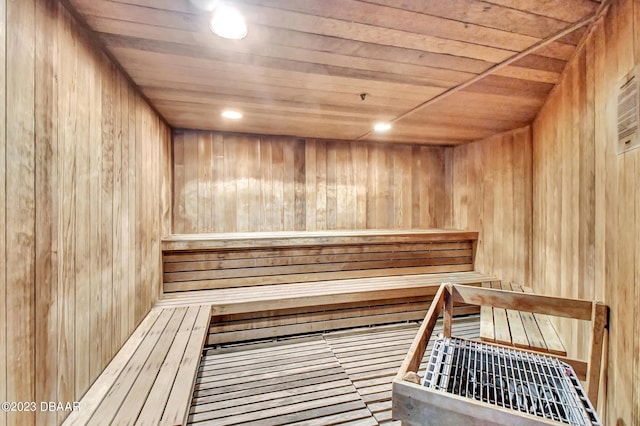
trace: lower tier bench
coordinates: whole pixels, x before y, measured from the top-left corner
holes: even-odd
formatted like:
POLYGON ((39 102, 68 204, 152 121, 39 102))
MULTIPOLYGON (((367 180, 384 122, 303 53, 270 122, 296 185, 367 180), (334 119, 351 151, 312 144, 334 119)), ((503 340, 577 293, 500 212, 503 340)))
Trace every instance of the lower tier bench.
MULTIPOLYGON (((249 340, 271 338, 279 336, 318 332, 339 329, 422 319, 441 282, 451 282, 476 286, 495 279, 495 277, 474 271, 431 274, 393 276, 288 284, 184 292, 165 294, 156 307, 172 307, 211 304, 212 320, 207 341, 209 345, 249 340)), ((461 307, 456 310, 458 314, 477 312, 477 306, 466 309, 461 307)))
MULTIPOLYGON (((548 315, 486 306, 481 306, 481 340, 505 345, 563 356, 568 354, 559 336, 548 315)), ((530 288, 507 282, 494 281, 482 283, 484 287, 518 292, 533 293, 530 288)))
POLYGON ((474 256, 478 233, 473 231, 445 229, 376 229, 372 230, 350 230, 200 234, 171 235, 163 239, 163 297, 158 306, 177 306, 206 303, 212 305, 212 323, 207 343, 212 344, 259 339, 421 319, 441 282, 446 281, 469 284, 476 284, 494 278, 474 272, 474 256))
POLYGON ((65 421, 63 425, 185 425, 187 419, 196 375, 210 319, 210 306, 194 306, 155 309, 148 314, 107 367, 80 401, 81 410, 73 412, 65 421))

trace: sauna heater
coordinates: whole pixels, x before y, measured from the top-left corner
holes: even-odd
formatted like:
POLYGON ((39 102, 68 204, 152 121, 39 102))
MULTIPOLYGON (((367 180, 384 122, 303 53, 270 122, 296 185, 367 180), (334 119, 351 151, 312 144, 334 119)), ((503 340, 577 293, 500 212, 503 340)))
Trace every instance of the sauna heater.
POLYGON ((571 366, 554 358, 457 338, 440 338, 435 341, 422 384, 428 388, 449 393, 570 425, 602 425, 580 382, 571 366))

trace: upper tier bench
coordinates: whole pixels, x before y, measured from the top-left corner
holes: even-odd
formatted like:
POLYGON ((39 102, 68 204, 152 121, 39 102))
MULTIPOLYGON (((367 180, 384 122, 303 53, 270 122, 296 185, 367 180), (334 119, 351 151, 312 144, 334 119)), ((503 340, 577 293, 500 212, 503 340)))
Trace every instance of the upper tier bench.
POLYGON ((453 230, 366 230, 356 231, 245 233, 171 236, 163 241, 164 293, 157 306, 178 306, 208 304, 212 305, 212 323, 207 343, 212 344, 386 323, 421 319, 438 287, 444 281, 476 285, 496 278, 474 271, 473 261, 477 232, 453 230))
POLYGON ((358 278, 469 271, 473 271, 473 251, 478 232, 431 230, 364 230, 358 231, 288 232, 175 235, 162 240, 164 292, 200 290, 358 278))

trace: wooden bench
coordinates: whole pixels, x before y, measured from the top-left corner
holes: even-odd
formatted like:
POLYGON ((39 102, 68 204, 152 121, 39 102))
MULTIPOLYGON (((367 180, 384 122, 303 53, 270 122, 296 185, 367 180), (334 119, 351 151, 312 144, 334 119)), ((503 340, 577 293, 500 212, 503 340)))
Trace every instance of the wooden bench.
MULTIPOLYGON (((473 259, 477 232, 446 230, 367 230, 356 231, 294 232, 173 236, 163 241, 164 294, 157 306, 179 306, 207 303, 212 304, 212 322, 207 343, 212 344, 274 337, 421 319, 441 281, 473 285, 495 278, 474 271, 473 259)), ((477 306, 468 310, 477 312, 477 306)))
MULTIPOLYGON (((321 283, 302 283, 265 286, 258 291, 251 287, 175 293, 164 296, 155 306, 164 307, 186 306, 211 303, 212 321, 207 344, 217 344, 227 342, 268 338, 279 336, 314 332, 353 327, 422 319, 440 283, 447 280, 461 284, 479 285, 484 281, 496 278, 473 271, 468 272, 415 275, 326 281, 321 283)), ((465 310, 460 307, 459 314, 477 312, 476 307, 465 310)))
MULTIPOLYGON (((510 309, 497 308, 489 306, 481 306, 481 340, 521 348, 564 356, 568 354, 559 336, 548 315, 521 311, 510 309)), ((507 282, 494 281, 482 283, 483 287, 519 292, 533 293, 530 288, 507 282)))
POLYGON ((72 413, 63 425, 100 425, 119 424, 164 425, 185 425, 188 417, 193 388, 210 319, 210 306, 191 306, 151 310, 107 367, 90 388, 80 402, 81 409, 72 413))
POLYGON ((342 279, 469 271, 473 270, 473 250, 478 232, 430 230, 363 230, 356 231, 292 232, 174 235, 163 240, 163 281, 164 293, 186 291, 334 280, 342 279))

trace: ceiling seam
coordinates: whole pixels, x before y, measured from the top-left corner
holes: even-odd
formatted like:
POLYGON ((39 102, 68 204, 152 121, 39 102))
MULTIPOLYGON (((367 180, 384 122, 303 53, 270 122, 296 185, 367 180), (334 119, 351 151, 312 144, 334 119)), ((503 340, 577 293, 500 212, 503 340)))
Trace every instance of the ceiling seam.
MULTIPOLYGON (((466 88, 505 67, 518 60, 532 53, 542 47, 578 29, 595 21, 602 9, 600 9, 593 14, 542 40, 526 49, 499 63, 469 80, 451 88, 440 94, 414 107, 389 121, 392 124, 397 122, 429 106, 431 106, 453 94, 466 88)), ((354 141, 360 141, 369 136, 375 131, 370 130, 354 139, 354 141)))

